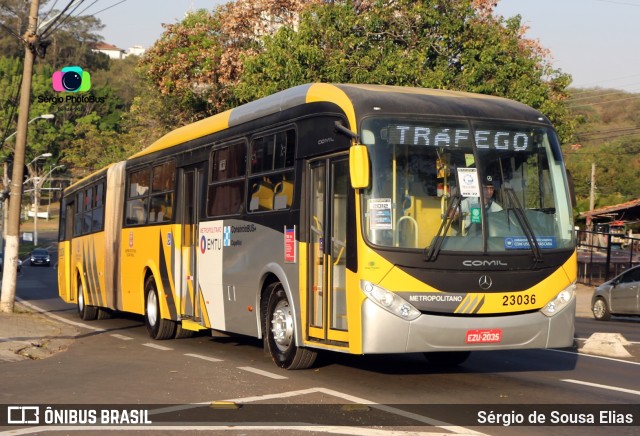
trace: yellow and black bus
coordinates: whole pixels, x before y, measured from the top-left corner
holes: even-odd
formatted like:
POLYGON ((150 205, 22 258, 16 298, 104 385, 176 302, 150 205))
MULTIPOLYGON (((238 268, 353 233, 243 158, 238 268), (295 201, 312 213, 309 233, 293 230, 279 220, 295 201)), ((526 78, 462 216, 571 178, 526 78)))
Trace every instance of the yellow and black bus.
POLYGON ((539 112, 514 101, 482 95, 426 89, 366 85, 311 84, 295 87, 172 131, 126 161, 114 164, 69 187, 62 198, 58 269, 60 297, 77 305, 81 319, 94 319, 115 310, 142 314, 152 339, 183 337, 194 331, 210 329, 262 338, 276 365, 293 370, 312 366, 318 349, 357 354, 422 352, 435 365, 459 365, 475 350, 565 347, 573 345, 577 264, 569 190, 559 142, 550 122, 539 112))

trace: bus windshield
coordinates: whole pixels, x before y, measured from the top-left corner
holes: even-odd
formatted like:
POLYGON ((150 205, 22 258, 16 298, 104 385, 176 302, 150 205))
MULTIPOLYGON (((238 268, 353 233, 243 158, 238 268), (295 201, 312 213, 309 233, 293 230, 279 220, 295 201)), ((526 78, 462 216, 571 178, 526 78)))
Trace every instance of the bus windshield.
POLYGON ((368 148, 371 161, 371 183, 364 193, 363 213, 364 233, 371 244, 387 248, 424 250, 437 242, 441 251, 516 252, 526 250, 538 251, 573 248, 572 213, 560 148, 554 131, 547 126, 493 122, 442 121, 416 118, 370 118, 363 121, 361 135, 362 141, 368 148))

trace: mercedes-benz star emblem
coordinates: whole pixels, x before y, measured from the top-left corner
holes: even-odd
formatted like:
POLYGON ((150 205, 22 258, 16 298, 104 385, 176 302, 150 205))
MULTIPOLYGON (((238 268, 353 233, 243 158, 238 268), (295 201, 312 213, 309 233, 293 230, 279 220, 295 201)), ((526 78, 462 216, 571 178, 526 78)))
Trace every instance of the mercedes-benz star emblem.
POLYGON ((481 289, 486 290, 488 290, 492 285, 492 280, 489 276, 485 275, 484 275, 479 278, 479 279, 478 283, 481 289))

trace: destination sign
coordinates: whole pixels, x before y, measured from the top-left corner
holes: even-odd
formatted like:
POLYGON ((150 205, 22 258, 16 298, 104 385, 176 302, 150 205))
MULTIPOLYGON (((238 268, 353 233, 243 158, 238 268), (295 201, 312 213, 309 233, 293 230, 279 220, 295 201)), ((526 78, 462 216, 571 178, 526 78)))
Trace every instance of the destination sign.
POLYGON ((393 144, 471 149, 474 141, 478 149, 488 149, 510 151, 529 151, 533 145, 533 138, 529 133, 521 131, 485 129, 476 130, 474 134, 469 129, 461 127, 431 126, 405 125, 389 125, 388 130, 388 141, 393 144))

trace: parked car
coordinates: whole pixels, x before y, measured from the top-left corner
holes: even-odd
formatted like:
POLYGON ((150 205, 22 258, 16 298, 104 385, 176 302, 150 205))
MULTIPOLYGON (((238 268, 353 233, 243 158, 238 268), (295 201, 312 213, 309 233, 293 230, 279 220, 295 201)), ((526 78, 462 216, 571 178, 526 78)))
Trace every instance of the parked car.
MULTIPOLYGON (((4 270, 3 269, 4 259, 4 253, 0 253, 0 271, 4 270)), ((17 271, 19 272, 21 271, 22 263, 23 262, 19 259, 18 258, 18 262, 17 271)))
POLYGON ((51 266, 51 259, 48 250, 41 248, 35 248, 31 253, 30 258, 30 262, 32 266, 38 265, 42 265, 51 266))
POLYGON ((604 283, 596 288, 592 297, 591 305, 594 318, 598 320, 609 320, 612 315, 640 315, 640 266, 631 268, 612 279, 604 283))

